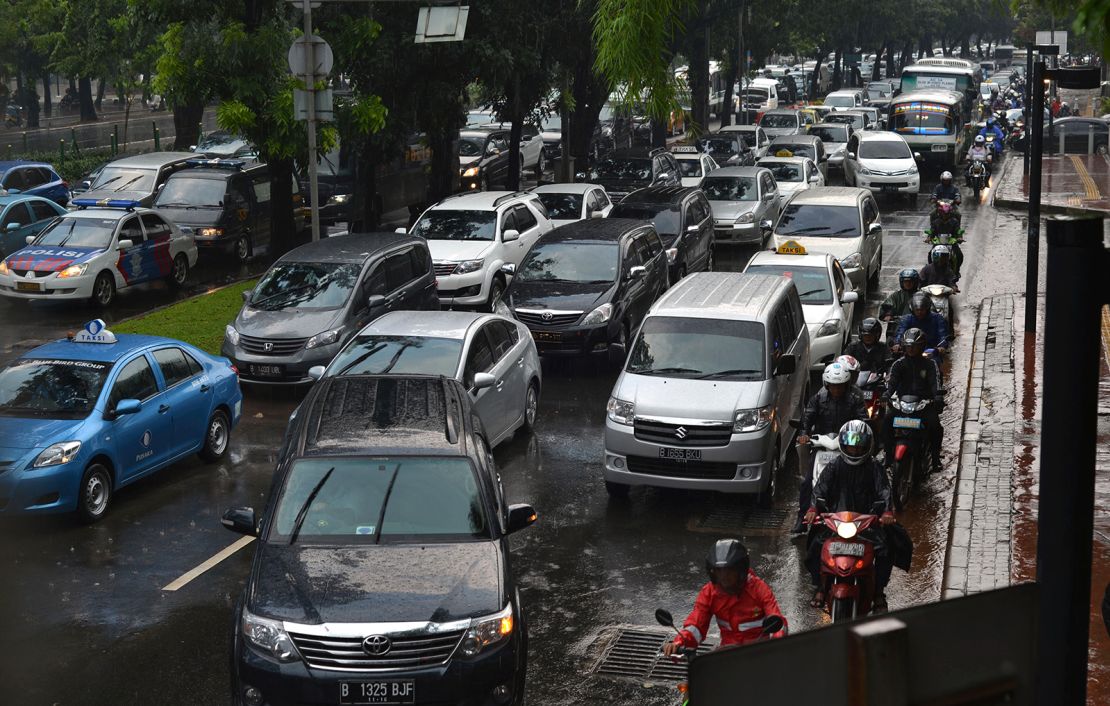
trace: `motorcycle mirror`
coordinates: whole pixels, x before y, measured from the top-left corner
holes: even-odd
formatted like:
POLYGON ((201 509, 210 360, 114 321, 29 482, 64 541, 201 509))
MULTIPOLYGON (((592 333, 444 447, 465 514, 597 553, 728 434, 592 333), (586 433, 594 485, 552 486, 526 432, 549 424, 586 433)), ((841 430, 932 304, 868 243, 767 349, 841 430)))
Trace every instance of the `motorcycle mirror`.
POLYGON ((671 613, 664 609, 660 608, 655 611, 655 618, 660 625, 670 627, 675 629, 673 617, 671 613))
POLYGON ((783 618, 778 615, 767 615, 764 619, 762 623, 764 634, 773 634, 782 630, 785 624, 783 618))

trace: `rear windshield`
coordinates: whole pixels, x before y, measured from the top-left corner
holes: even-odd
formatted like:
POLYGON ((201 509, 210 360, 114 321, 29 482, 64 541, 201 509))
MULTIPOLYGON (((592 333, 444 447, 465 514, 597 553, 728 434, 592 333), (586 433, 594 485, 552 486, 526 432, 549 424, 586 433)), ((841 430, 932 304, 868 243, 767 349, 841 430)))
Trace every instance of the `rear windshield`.
POLYGON ((677 160, 681 177, 699 177, 703 176, 702 165, 700 159, 683 159, 677 160))
POLYGON ((765 167, 770 170, 778 183, 787 182, 803 182, 803 170, 801 164, 774 162, 761 162, 759 166, 765 167))
POLYGON ((708 137, 699 141, 700 146, 709 154, 715 156, 722 155, 726 158, 739 152, 739 146, 735 138, 727 137, 708 137))
POLYGON ((847 143, 847 127, 842 128, 833 126, 815 126, 809 128, 809 134, 813 135, 828 143, 847 143))
POLYGON ((831 206, 812 204, 790 204, 783 211, 775 230, 776 236, 833 237, 851 238, 860 236, 861 231, 859 210, 853 206, 831 206))
POLYGON ((570 193, 538 193, 537 196, 548 212, 550 220, 579 220, 582 216, 583 195, 570 193))
POLYGON ((793 279, 803 304, 831 304, 833 300, 829 273, 825 268, 809 267, 795 267, 780 265, 765 264, 748 266, 744 273, 774 275, 783 276, 793 279))
POLYGON ((759 123, 762 128, 797 128, 799 124, 799 119, 797 115, 793 114, 764 114, 759 123))
POLYGON ((765 376, 764 327, 757 322, 698 318, 655 316, 645 320, 637 337, 625 370, 632 374, 712 380, 760 380, 765 376))
POLYGON ((775 142, 771 146, 771 150, 774 156, 778 157, 803 156, 807 157, 816 161, 816 150, 812 144, 803 143, 797 144, 775 142))
POLYGON ((416 336, 406 336, 371 334, 359 334, 329 365, 327 376, 364 374, 427 375, 454 377, 457 369, 463 343, 459 339, 416 336))
POLYGON ((824 105, 832 107, 852 107, 856 105, 854 97, 849 95, 839 95, 841 96, 830 95, 824 100, 824 105))
POLYGON ((642 158, 629 158, 625 159, 606 159, 595 166, 590 172, 590 179, 603 179, 649 181, 652 175, 650 159, 642 158))

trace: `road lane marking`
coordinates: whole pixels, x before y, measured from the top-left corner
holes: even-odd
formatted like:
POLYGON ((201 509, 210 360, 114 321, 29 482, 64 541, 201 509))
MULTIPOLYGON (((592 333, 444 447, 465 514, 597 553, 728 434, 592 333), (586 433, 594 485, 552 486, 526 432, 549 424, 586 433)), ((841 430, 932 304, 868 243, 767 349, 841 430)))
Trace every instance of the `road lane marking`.
POLYGON ((177 591, 205 572, 214 567, 256 539, 252 536, 244 536, 238 540, 173 581, 161 590, 166 591, 177 591))
POLYGON ((1081 159, 1073 154, 1070 159, 1083 184, 1086 194, 1088 200, 1096 200, 1101 198, 1101 194, 1094 180, 1089 173, 1081 159))
POLYGON ((1110 305, 1103 305, 1101 313, 1101 327, 1104 356, 1108 367, 1110 367, 1110 305))

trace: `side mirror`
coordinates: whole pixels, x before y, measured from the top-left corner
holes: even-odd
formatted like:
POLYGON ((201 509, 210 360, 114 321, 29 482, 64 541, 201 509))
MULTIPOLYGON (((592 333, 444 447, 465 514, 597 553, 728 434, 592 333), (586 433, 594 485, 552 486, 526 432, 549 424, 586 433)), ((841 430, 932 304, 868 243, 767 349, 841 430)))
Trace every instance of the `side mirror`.
POLYGON ((813 175, 808 180, 810 184, 817 184, 821 181, 820 180, 819 176, 815 175, 813 175))
POLYGON ((13 222, 6 225, 3 229, 7 232, 15 231, 23 227, 23 224, 17 222, 13 222))
POLYGON ((242 292, 241 295, 244 303, 249 302, 254 291, 249 289, 242 292))
POLYGON ((635 280, 640 279, 644 277, 646 273, 646 267, 642 266, 633 266, 628 273, 628 280, 635 280))
POLYGON ((771 230, 773 227, 773 222, 769 219, 761 220, 759 225, 761 229, 766 230, 771 230))
POLYGON ((80 182, 79 187, 85 190, 89 190, 91 187, 91 181, 89 180, 84 180, 80 182))
POLYGON ((34 243, 36 236, 34 235, 29 235, 25 237, 25 240, 26 244, 30 245, 34 243))
POLYGON ((605 217, 604 211, 600 210, 595 210, 590 212, 589 218, 594 219, 601 219, 605 217))
POLYGON ((397 227, 394 232, 398 234, 407 234, 407 229, 403 227, 397 227))
POLYGON ((688 233, 693 233, 698 231, 700 226, 696 224, 691 224, 693 225, 688 225, 685 230, 688 233))
POLYGON ((509 506, 508 513, 507 533, 513 533, 528 527, 532 525, 537 519, 537 514, 534 508, 528 504, 514 504, 509 506))
POLYGON ((847 158, 852 159, 856 159, 856 154, 853 152, 847 152, 847 158))
POLYGON ((315 381, 319 381, 324 375, 326 368, 322 365, 317 365, 309 368, 307 372, 308 376, 315 381))
POLYGON ((511 277, 515 275, 516 269, 516 265, 513 263, 503 263, 499 269, 500 272, 506 275, 511 277))
POLYGON ((672 614, 664 609, 660 608, 655 611, 655 620, 661 625, 667 627, 675 628, 672 614))
POLYGON ((882 225, 879 223, 871 223, 868 228, 868 234, 882 233, 882 225))
POLYGON ((221 518, 221 524, 231 531, 250 536, 258 536, 256 515, 254 509, 250 507, 237 507, 228 509, 221 518))
POLYGON ((480 372, 474 374, 473 382, 472 386, 475 390, 479 390, 491 387, 495 385, 497 381, 495 376, 488 373, 480 372))
POLYGON ((368 295, 367 302, 367 306, 371 309, 384 305, 386 299, 384 295, 378 294, 368 295))
POLYGON ((913 158, 917 161, 922 161, 923 157, 920 152, 914 152, 913 154, 913 158))
POLYGON ((662 172, 656 177, 656 181, 662 181, 666 180, 670 178, 670 174, 667 172, 662 172))
POLYGON ((502 242, 510 242, 515 241, 519 239, 520 235, 519 231, 515 229, 507 229, 502 234, 502 242))
POLYGON ((127 398, 119 401, 106 417, 110 419, 114 419, 124 415, 136 414, 142 410, 142 402, 136 399, 127 398))
POLYGON ((774 377, 793 374, 796 370, 797 362, 797 357, 793 354, 785 354, 780 357, 775 366, 773 373, 774 377))
POLYGON ((843 304, 854 303, 858 301, 859 296, 857 292, 853 291, 849 291, 844 293, 840 298, 840 302, 843 304))
POLYGON ((133 242, 129 239, 121 239, 118 243, 118 250, 127 250, 133 247, 133 242))
POLYGON ((577 172, 574 177, 577 182, 586 181, 588 175, 584 172, 577 172))

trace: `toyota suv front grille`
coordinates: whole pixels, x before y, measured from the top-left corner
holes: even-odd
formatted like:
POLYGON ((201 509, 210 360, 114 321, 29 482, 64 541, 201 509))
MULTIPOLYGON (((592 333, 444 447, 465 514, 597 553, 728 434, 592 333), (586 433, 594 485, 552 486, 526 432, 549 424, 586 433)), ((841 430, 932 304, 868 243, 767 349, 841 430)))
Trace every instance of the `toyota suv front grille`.
POLYGON ((289 634, 302 657, 309 666, 321 669, 345 671, 387 670, 400 670, 413 669, 442 664, 449 660, 466 630, 457 630, 445 632, 397 635, 351 636, 322 636, 299 633, 290 630, 289 634), (384 652, 370 653, 384 648, 384 652), (368 642, 377 637, 375 644, 368 642))

